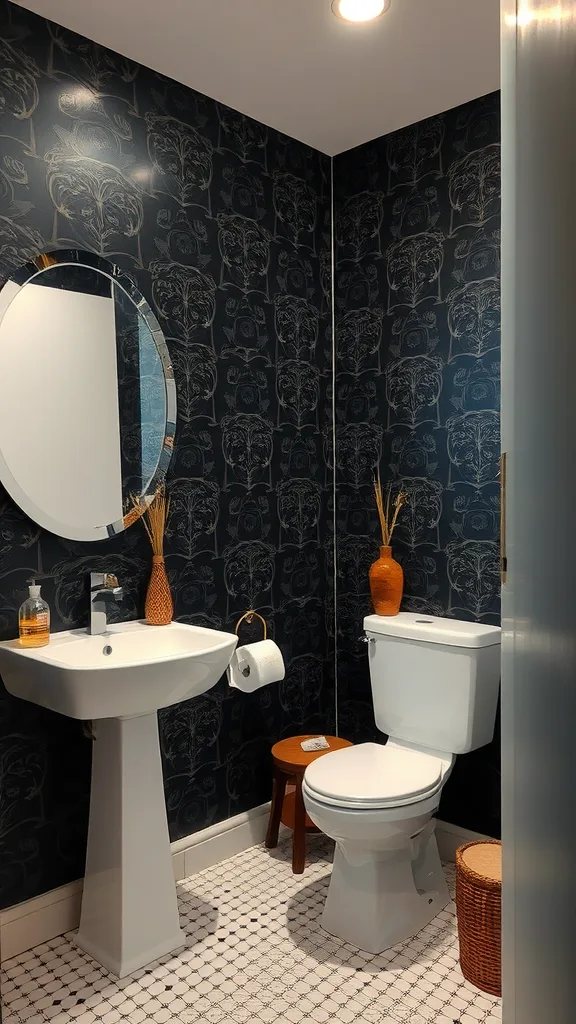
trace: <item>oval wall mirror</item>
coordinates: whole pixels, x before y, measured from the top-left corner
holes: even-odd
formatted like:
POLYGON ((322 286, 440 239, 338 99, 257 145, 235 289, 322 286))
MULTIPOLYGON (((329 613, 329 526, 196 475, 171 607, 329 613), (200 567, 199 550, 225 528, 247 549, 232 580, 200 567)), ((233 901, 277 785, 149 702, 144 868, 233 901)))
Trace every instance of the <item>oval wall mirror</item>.
POLYGON ((39 255, 14 273, 0 291, 0 480, 10 495, 32 520, 61 537, 83 541, 109 538, 122 531, 140 515, 133 508, 136 495, 147 505, 164 479, 173 449, 176 415, 176 392, 172 366, 164 336, 152 311, 129 277, 103 258, 76 250, 57 250, 39 255))

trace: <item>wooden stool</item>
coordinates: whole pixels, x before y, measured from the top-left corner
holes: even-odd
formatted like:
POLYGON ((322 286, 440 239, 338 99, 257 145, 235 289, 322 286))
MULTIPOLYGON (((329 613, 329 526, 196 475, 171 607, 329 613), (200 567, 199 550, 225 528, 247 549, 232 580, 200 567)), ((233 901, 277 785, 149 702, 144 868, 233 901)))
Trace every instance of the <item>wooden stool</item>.
POLYGON ((352 745, 349 741, 333 736, 325 736, 330 745, 329 749, 310 752, 305 752, 300 745, 302 741, 313 738, 318 734, 312 734, 289 738, 278 742, 271 748, 274 765, 273 792, 269 823, 265 843, 267 848, 277 847, 280 822, 293 829, 293 844, 292 867, 293 872, 298 874, 304 872, 305 860, 305 830, 318 831, 306 814, 302 794, 302 780, 306 768, 310 763, 323 755, 352 745), (293 793, 286 794, 286 786, 291 781, 295 787, 293 793))

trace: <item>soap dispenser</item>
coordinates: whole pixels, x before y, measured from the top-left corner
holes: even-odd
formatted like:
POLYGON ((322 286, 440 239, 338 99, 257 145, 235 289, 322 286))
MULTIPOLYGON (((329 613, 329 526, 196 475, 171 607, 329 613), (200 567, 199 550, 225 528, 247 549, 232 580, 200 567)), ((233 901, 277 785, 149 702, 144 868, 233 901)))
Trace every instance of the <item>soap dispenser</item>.
POLYGON ((29 587, 29 596, 19 608, 19 641, 21 646, 28 647, 40 647, 48 644, 50 637, 50 611, 49 606, 40 595, 41 587, 33 581, 29 587))

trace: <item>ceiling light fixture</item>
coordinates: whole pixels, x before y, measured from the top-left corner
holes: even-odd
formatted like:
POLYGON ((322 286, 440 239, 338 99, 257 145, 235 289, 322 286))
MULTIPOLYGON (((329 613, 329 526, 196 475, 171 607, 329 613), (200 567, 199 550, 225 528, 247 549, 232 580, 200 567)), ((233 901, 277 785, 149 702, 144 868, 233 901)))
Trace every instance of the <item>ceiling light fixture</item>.
POLYGON ((339 17, 347 21, 357 23, 370 21, 375 19, 387 11, 390 6, 391 0, 332 0, 332 11, 339 17))

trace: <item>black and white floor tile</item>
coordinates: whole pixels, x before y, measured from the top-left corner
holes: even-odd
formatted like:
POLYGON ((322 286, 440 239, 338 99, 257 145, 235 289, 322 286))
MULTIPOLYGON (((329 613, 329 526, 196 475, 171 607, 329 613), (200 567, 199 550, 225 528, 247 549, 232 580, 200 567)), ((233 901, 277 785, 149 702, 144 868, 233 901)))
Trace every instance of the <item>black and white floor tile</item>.
MULTIPOLYGON (((72 934, 55 939, 5 963, 2 968, 3 1024, 101 1024, 194 1024, 200 1022, 239 1024, 353 1022, 404 1024, 501 1024, 501 1002, 466 983, 459 968, 456 926, 453 903, 413 939, 374 957, 322 932, 319 921, 329 878, 331 846, 322 836, 309 839, 309 859, 304 876, 291 874, 290 849, 285 840, 274 852, 257 846, 178 884, 183 925, 188 936, 188 947, 119 982, 74 946, 72 934)), ((454 867, 446 866, 449 881, 453 883, 454 867)))

